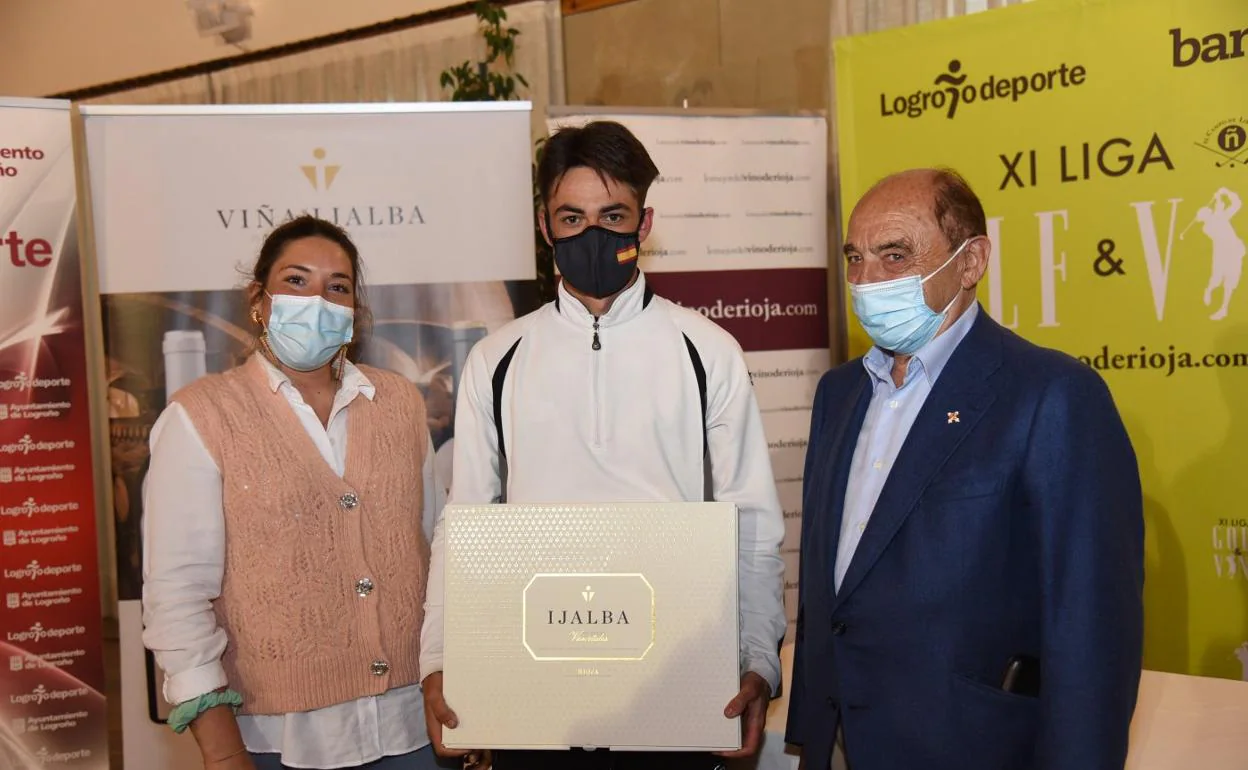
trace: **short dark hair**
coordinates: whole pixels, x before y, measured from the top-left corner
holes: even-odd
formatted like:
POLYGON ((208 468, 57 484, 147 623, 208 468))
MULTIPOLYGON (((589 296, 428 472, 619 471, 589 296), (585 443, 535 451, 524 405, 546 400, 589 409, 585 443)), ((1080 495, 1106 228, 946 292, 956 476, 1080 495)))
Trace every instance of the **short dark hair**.
POLYGON ((355 327, 350 352, 358 350, 371 324, 371 313, 365 301, 363 283, 363 265, 358 249, 344 229, 333 223, 310 215, 304 214, 280 224, 266 236, 256 261, 250 272, 249 302, 255 303, 265 288, 273 267, 287 247, 294 242, 305 238, 318 237, 328 240, 339 246, 346 253, 352 268, 352 284, 355 306, 355 327))
POLYGON ((968 182, 957 172, 948 168, 933 169, 934 211, 937 223, 953 248, 957 248, 962 242, 973 237, 987 235, 986 217, 982 204, 968 182))
POLYGON ((594 170, 605 183, 609 179, 627 185, 637 195, 639 203, 643 205, 649 188, 658 176, 659 171, 642 143, 622 124, 612 121, 593 121, 581 127, 566 127, 559 130, 547 140, 542 150, 537 173, 542 203, 546 204, 563 176, 573 168, 584 167, 594 170))

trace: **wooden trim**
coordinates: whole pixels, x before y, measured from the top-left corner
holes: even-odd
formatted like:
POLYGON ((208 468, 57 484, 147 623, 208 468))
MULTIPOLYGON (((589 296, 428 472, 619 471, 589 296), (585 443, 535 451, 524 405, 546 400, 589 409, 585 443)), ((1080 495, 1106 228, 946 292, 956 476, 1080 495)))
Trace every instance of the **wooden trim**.
POLYGON ((572 15, 583 12, 597 10, 626 2, 630 2, 632 0, 562 0, 561 4, 563 16, 572 15))
MULTIPOLYGON (((476 2, 468 1, 438 9, 291 43, 150 74, 55 94, 50 97, 80 101, 138 88, 162 84, 190 77, 201 76, 243 65, 275 59, 339 44, 414 28, 473 14, 476 2)), ((492 0, 497 5, 505 7, 519 4, 530 0, 492 0)))
POLYGON ((720 108, 642 107, 589 105, 550 105, 545 109, 548 117, 560 117, 590 115, 623 116, 674 116, 697 117, 772 117, 783 118, 810 117, 828 119, 828 109, 811 110, 807 109, 777 110, 753 108, 720 108))

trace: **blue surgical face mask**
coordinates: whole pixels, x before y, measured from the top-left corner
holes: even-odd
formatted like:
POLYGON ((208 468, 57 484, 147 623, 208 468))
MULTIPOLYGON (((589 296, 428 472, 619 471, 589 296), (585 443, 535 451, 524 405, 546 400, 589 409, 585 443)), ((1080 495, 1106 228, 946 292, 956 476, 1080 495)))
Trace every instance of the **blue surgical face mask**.
POLYGON ((927 305, 923 291, 923 284, 950 264, 962 251, 971 240, 967 238, 941 266, 927 276, 910 275, 892 280, 867 284, 850 284, 850 290, 853 308, 860 323, 877 347, 900 355, 912 355, 936 336, 958 294, 939 312, 933 310, 927 305))
POLYGON ((297 371, 310 371, 318 369, 327 364, 341 348, 353 340, 354 308, 334 304, 319 296, 280 295, 271 295, 271 313, 265 330, 268 347, 281 363, 297 371))

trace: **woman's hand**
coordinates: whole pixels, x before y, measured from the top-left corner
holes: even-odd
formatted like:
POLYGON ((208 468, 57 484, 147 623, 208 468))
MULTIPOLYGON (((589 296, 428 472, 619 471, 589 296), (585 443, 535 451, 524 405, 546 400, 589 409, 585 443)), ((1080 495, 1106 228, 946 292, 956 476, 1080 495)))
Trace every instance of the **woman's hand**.
POLYGON ((207 756, 203 756, 204 770, 256 770, 249 754, 245 748, 240 748, 237 752, 214 759, 207 756))
POLYGON ((204 770, 255 770, 254 765, 242 740, 232 707, 227 706, 218 706, 202 712, 189 726, 199 746, 204 765, 204 770))

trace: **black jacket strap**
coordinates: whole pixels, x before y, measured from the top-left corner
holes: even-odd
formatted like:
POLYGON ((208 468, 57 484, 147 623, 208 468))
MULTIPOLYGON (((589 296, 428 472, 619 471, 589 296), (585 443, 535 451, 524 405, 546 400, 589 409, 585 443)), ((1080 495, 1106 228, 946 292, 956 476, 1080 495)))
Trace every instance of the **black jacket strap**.
POLYGON ((515 342, 500 361, 493 373, 492 378, 493 404, 493 415, 496 431, 498 452, 500 459, 506 460, 506 453, 504 441, 502 412, 503 390, 507 372, 517 349, 522 339, 515 342))
POLYGON ((696 378, 699 392, 702 418, 704 445, 704 454, 709 453, 709 444, 706 434, 708 425, 707 404, 707 375, 701 357, 696 347, 687 334, 683 334, 686 346, 696 378))

